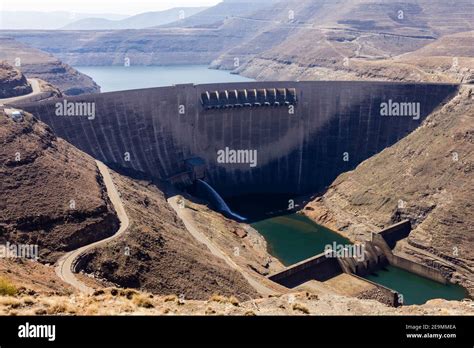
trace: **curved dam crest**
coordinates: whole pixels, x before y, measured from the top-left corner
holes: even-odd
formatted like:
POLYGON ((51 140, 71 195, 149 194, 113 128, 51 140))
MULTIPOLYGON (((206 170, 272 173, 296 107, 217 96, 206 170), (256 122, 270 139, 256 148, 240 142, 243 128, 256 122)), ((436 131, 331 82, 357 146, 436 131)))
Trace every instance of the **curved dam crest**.
POLYGON ((308 81, 304 82, 250 82, 195 85, 191 84, 88 95, 34 103, 13 105, 31 113, 51 127, 56 134, 102 162, 119 167, 141 172, 158 179, 166 180, 187 172, 185 161, 190 158, 200 157, 206 164, 206 181, 224 197, 255 193, 285 193, 300 194, 317 192, 329 185, 339 174, 354 168, 363 161, 395 143, 417 128, 428 115, 457 92, 460 85, 381 82, 308 81), (218 163, 217 152, 226 149, 256 151, 259 163, 254 168, 247 163, 218 163), (94 117, 80 116, 56 116, 56 104, 64 101, 76 103, 88 103, 94 107, 94 117), (216 107, 208 107, 202 95, 217 95, 216 107), (287 96, 278 103, 278 94, 294 92, 294 100, 287 96), (254 90, 257 100, 248 102, 254 90), (403 111, 414 114, 399 116, 403 111), (241 94, 247 99, 239 102, 241 94))

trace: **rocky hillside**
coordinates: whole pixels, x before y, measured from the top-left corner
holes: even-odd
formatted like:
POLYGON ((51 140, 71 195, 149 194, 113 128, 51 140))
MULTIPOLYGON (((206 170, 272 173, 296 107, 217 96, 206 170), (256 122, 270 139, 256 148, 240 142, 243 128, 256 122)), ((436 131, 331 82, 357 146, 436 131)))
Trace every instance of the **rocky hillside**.
POLYGON ((317 63, 306 63, 302 64, 292 59, 282 61, 280 58, 275 59, 264 55, 253 58, 248 64, 239 69, 240 73, 258 79, 281 80, 295 79, 304 80, 375 80, 427 82, 466 83, 474 81, 474 36, 472 31, 444 36, 417 50, 387 58, 371 59, 364 57, 352 57, 350 51, 345 52, 346 56, 334 53, 335 57, 328 61, 323 59, 317 63))
MULTIPOLYGON (((109 200, 102 178, 93 159, 54 135, 49 127, 27 114, 23 121, 16 122, 1 113, 0 120, 1 164, 0 243, 39 245, 40 261, 47 263, 55 262, 62 253, 110 236, 118 230, 118 220, 109 200)), ((184 295, 188 298, 206 298, 214 293, 247 297, 259 296, 241 275, 227 266, 224 261, 214 256, 191 236, 164 198, 164 194, 157 188, 149 184, 142 184, 116 174, 114 178, 133 222, 125 237, 89 254, 81 261, 87 272, 120 286, 142 288, 156 293, 184 295)))
POLYGON ((32 88, 29 84, 26 78, 22 73, 5 62, 0 61, 0 98, 7 98, 19 96, 27 94, 32 92, 32 88))
POLYGON ((100 175, 93 159, 56 136, 46 125, 27 115, 23 121, 17 122, 0 113, 0 190, 2 199, 0 201, 0 243, 30 244, 38 245, 40 259, 45 262, 54 261, 62 253, 103 238, 114 233, 118 227, 118 220, 108 198, 100 175))
MULTIPOLYGON (((451 68, 453 57, 458 57, 458 69, 466 68, 468 76, 472 75, 474 65, 472 51, 474 44, 474 37, 468 31, 472 30, 472 24, 468 18, 474 10, 471 0, 454 2, 416 0, 401 2, 375 0, 353 1, 342 0, 338 1, 309 0, 307 1, 289 1, 282 13, 293 13, 294 20, 288 25, 294 28, 289 36, 255 55, 245 64, 238 69, 241 74, 259 79, 359 79, 376 79, 414 81, 461 81, 465 75, 460 77, 453 74, 437 77, 435 73, 440 61, 434 57, 446 56, 451 58, 442 64, 451 68), (438 53, 427 56, 428 48, 418 55, 418 51, 427 45, 438 46, 438 53), (461 46, 469 48, 462 51, 456 47, 455 53, 446 46, 447 42, 457 43, 461 46), (450 38, 445 36, 463 32, 462 38, 455 35, 450 38), (417 61, 413 58, 423 56, 425 52, 424 57, 417 61), (409 58, 402 55, 413 52, 409 58)), ((253 39, 260 42, 279 33, 274 29, 253 39)), ((244 50, 244 46, 236 48, 231 52, 244 50)), ((280 29, 282 25, 275 27, 280 29)))
POLYGON ((474 220, 472 199, 474 192, 472 185, 474 181, 474 93, 472 86, 464 86, 456 97, 443 107, 430 115, 420 128, 397 143, 359 165, 355 170, 342 174, 330 185, 325 194, 306 206, 304 212, 319 223, 329 226, 354 240, 368 237, 371 231, 376 231, 393 223, 407 218, 412 222, 413 230, 408 238, 397 245, 397 251, 431 266, 439 268, 454 281, 461 283, 471 291, 471 297, 474 292, 474 220))
POLYGON ((243 17, 250 16, 257 12, 264 11, 269 11, 274 6, 278 4, 279 0, 261 0, 257 1, 247 0, 223 0, 217 4, 199 13, 179 21, 175 21, 171 23, 157 27, 157 29, 161 27, 188 28, 221 28, 226 22, 231 21, 236 17, 243 17))
POLYGON ((98 279, 102 279, 124 287, 143 289, 158 294, 168 295, 175 294, 190 299, 206 299, 214 293, 240 298, 257 297, 257 293, 238 272, 232 269, 222 260, 213 255, 206 247, 198 242, 186 229, 174 211, 168 204, 162 191, 151 183, 139 182, 114 173, 113 179, 120 193, 128 215, 132 222, 126 235, 111 243, 84 256, 86 264, 83 270, 98 279))
POLYGON ((387 307, 375 300, 358 300, 331 294, 319 295, 307 292, 296 292, 289 294, 253 300, 240 301, 234 297, 214 295, 205 300, 200 301, 192 300, 183 300, 176 296, 158 296, 133 290, 115 289, 97 290, 91 297, 77 294, 67 296, 55 295, 46 296, 35 293, 24 293, 18 296, 0 296, 0 315, 175 315, 231 315, 235 316, 282 315, 302 316, 309 315, 425 315, 473 315, 472 303, 466 302, 439 300, 432 300, 423 305, 407 306, 396 308, 387 307))
POLYGON ((79 72, 70 66, 63 63, 52 55, 37 49, 28 46, 14 40, 0 37, 0 60, 3 60, 14 66, 29 78, 38 78, 47 82, 58 88, 64 95, 77 95, 87 93, 95 93, 100 91, 100 87, 89 77, 79 72))

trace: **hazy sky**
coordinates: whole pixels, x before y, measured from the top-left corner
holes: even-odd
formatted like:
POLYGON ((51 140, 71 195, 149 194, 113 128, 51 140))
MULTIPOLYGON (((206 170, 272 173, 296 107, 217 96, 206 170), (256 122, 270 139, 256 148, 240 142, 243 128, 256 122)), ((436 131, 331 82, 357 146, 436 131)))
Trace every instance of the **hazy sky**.
POLYGON ((168 9, 174 7, 186 7, 213 6, 223 0, 0 0, 0 8, 6 11, 45 11, 43 12, 56 11, 78 12, 87 13, 106 13, 129 14, 135 14, 150 11, 156 11, 168 9))

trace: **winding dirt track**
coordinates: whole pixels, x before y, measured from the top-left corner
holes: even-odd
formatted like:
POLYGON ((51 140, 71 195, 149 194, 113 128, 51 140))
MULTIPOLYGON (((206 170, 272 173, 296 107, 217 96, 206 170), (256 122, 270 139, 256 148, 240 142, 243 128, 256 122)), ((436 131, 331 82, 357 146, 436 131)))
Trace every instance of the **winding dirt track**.
MULTIPOLYGON (((114 184, 108 169, 101 161, 95 161, 103 178, 107 191, 109 197, 114 207, 120 222, 120 229, 112 236, 72 251, 62 256, 58 261, 55 268, 56 273, 60 279, 82 292, 88 294, 94 293, 94 289, 88 286, 76 278, 73 269, 76 261, 83 253, 105 244, 119 237, 124 234, 129 226, 129 220, 118 192, 114 184)), ((168 202, 185 224, 186 229, 200 242, 206 245, 212 253, 222 259, 232 268, 236 270, 243 275, 250 284, 253 287, 262 295, 268 295, 281 292, 281 289, 270 282, 265 284, 251 276, 239 266, 234 261, 212 242, 201 232, 196 227, 193 220, 186 209, 179 208, 177 201, 179 197, 174 197, 168 198, 168 202)))
POLYGON ((87 294, 91 294, 94 290, 93 288, 89 287, 75 277, 73 270, 74 263, 80 255, 92 249, 105 244, 121 236, 127 229, 129 225, 129 219, 126 213, 118 192, 114 184, 108 169, 102 162, 96 161, 99 170, 103 178, 104 183, 106 187, 109 198, 113 205, 120 222, 120 229, 112 236, 107 238, 82 247, 66 254, 58 260, 55 270, 57 275, 65 282, 71 285, 78 290, 87 294))
POLYGON ((188 232, 198 241, 203 244, 216 256, 222 259, 233 269, 240 273, 256 291, 262 295, 272 295, 284 292, 284 288, 270 281, 264 283, 250 275, 215 244, 203 233, 198 229, 188 209, 184 207, 180 207, 178 203, 179 197, 174 195, 167 200, 171 207, 174 209, 178 216, 183 222, 188 232))
POLYGON ((42 93, 39 82, 37 79, 27 79, 30 84, 32 88, 32 92, 28 94, 20 96, 8 98, 0 99, 0 104, 6 104, 11 103, 18 102, 22 101, 22 99, 30 98, 31 97, 39 94, 42 93))

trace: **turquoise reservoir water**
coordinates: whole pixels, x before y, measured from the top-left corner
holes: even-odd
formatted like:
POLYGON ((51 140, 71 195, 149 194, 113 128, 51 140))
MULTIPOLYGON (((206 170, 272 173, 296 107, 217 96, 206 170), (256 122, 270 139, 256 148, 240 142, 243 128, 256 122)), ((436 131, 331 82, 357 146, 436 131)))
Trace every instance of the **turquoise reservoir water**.
POLYGON ((175 84, 192 83, 199 84, 208 83, 237 82, 254 81, 239 75, 230 74, 228 71, 208 69, 206 65, 179 65, 177 66, 132 66, 128 67, 122 66, 76 66, 75 68, 81 72, 89 76, 101 86, 101 91, 106 92, 154 87, 169 86, 175 84))
POLYGON ((367 279, 397 291, 403 295, 403 301, 405 305, 422 304, 431 299, 440 298, 450 300, 461 300, 467 296, 467 291, 459 285, 449 284, 445 285, 393 266, 387 266, 386 268, 365 277, 367 279))
MULTIPOLYGON (((265 237, 269 253, 279 259, 284 265, 288 266, 323 252, 326 245, 335 242, 339 244, 351 244, 348 240, 330 230, 318 225, 308 218, 299 214, 274 217, 253 223, 252 226, 265 237)), ((392 289, 402 294, 405 305, 422 304, 431 299, 440 298, 450 300, 461 300, 467 296, 467 291, 459 285, 449 284, 445 285, 392 266, 387 267, 365 277, 367 279, 392 289)))
POLYGON ((293 264, 323 252, 327 244, 332 245, 333 241, 339 244, 351 244, 348 240, 332 231, 317 224, 305 216, 298 214, 293 214, 275 217, 251 224, 258 232, 264 236, 267 242, 269 253, 276 257, 286 266, 293 264))

